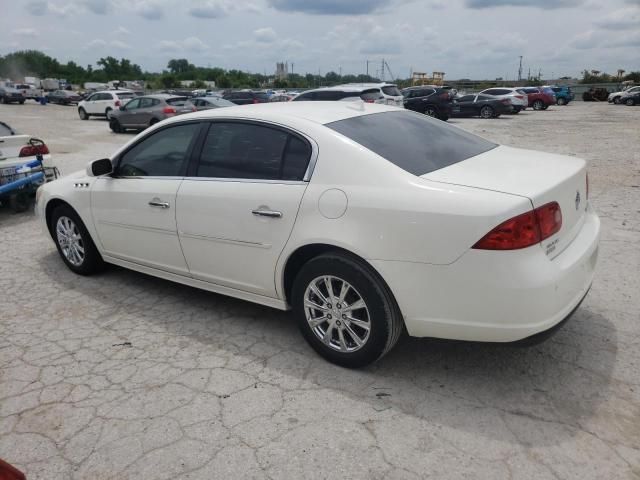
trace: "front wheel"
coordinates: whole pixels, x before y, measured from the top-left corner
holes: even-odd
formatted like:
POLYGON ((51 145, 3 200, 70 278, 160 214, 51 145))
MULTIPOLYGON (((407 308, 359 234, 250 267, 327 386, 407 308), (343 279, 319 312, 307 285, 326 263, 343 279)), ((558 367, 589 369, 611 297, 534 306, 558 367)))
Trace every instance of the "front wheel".
POLYGON ((403 329, 402 316, 388 288, 369 266, 357 258, 336 252, 321 255, 307 262, 298 274, 293 284, 292 301, 296 320, 302 334, 314 350, 330 362, 346 367, 355 368, 370 364, 385 355, 396 343, 403 329))
POLYGON ((75 211, 69 205, 61 205, 54 210, 51 219, 51 229, 53 237, 60 255, 69 269, 78 274, 87 275, 94 273, 102 269, 104 265, 103 261, 82 221, 75 211))
POLYGON ((630 98, 626 100, 626 105, 629 106, 633 106, 635 103, 633 99, 630 98))
POLYGON ((117 119, 111 118, 109 122, 110 129, 115 133, 123 133, 124 131, 120 123, 117 119))
POLYGON ((438 115, 438 110, 433 106, 427 106, 424 111, 424 114, 431 117, 437 117, 438 115))
POLYGON ((557 100, 557 104, 560 105, 565 105, 566 103, 566 99, 562 98, 558 98, 557 100))
POLYGON ((613 103, 616 104, 620 104, 620 100, 621 101, 620 97, 616 97, 613 99, 613 103))
POLYGON ((494 111, 492 107, 488 106, 483 106, 480 110, 480 117, 486 119, 492 118, 494 115, 494 111))
POLYGON ((89 116, 85 110, 84 108, 80 107, 78 110, 79 116, 81 120, 88 120, 89 116))
POLYGON ((538 111, 544 109, 544 103, 540 100, 536 100, 535 102, 534 100, 533 106, 532 104, 533 109, 538 111))
POLYGON ((105 111, 105 115, 107 119, 107 120, 111 120, 111 114, 112 110, 111 108, 107 108, 105 111))

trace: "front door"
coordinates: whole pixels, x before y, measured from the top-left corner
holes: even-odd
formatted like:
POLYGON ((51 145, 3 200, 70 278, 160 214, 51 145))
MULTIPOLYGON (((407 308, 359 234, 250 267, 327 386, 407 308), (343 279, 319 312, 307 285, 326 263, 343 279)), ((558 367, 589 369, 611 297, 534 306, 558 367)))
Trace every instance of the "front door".
POLYGON ((274 272, 277 261, 293 228, 301 200, 307 185, 304 178, 312 151, 309 141, 295 134, 259 123, 214 122, 208 131, 199 160, 180 187, 177 200, 177 223, 180 241, 191 275, 195 278, 221 285, 270 297, 276 297, 274 272))
POLYGON ((144 137, 117 158, 114 173, 110 176, 101 177, 93 184, 91 195, 91 206, 94 223, 100 241, 106 254, 117 258, 179 274, 189 274, 180 246, 176 224, 176 195, 183 178, 187 162, 200 126, 196 121, 164 128, 144 137))
POLYGON ((134 126, 139 126, 140 105, 141 99, 137 98, 130 101, 123 106, 118 116, 118 120, 123 127, 134 126))

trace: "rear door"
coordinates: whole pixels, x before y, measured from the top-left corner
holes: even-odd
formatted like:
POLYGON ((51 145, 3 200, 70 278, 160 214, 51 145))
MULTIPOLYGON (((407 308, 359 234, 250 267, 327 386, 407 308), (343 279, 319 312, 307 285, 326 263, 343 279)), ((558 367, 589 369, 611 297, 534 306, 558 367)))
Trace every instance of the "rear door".
POLYGON ((293 227, 301 200, 307 185, 304 178, 313 150, 309 140, 287 130, 256 122, 220 121, 211 124, 203 144, 201 154, 180 187, 177 200, 177 223, 180 241, 191 275, 195 278, 224 286, 273 298, 277 297, 274 274, 277 260, 283 249, 293 227))

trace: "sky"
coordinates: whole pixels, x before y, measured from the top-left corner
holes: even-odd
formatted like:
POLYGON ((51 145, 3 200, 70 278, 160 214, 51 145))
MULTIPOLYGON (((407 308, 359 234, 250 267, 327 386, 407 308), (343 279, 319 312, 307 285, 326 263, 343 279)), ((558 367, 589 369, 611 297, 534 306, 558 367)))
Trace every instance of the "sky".
POLYGON ((295 73, 365 73, 369 60, 369 74, 379 75, 381 62, 385 59, 394 77, 407 78, 411 71, 427 72, 444 71, 449 79, 469 78, 474 79, 517 78, 519 57, 523 55, 523 74, 542 72, 543 79, 579 75, 585 68, 615 73, 616 69, 640 70, 640 0, 215 0, 0 0, 0 55, 20 49, 38 49, 64 62, 72 59, 85 67, 108 55, 127 58, 149 71, 162 71, 170 58, 186 58, 196 65, 274 74, 276 61, 287 61, 295 73))

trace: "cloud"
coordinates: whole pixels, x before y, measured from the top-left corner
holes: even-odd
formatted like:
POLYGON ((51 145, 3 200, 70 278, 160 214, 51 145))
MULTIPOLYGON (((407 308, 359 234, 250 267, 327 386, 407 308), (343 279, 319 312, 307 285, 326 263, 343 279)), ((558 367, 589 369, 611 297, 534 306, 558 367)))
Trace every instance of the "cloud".
POLYGON ((35 29, 31 28, 20 28, 12 30, 12 34, 15 36, 28 37, 37 37, 38 33, 35 29))
POLYGON ((629 32, 623 31, 619 33, 615 33, 607 30, 589 30, 575 36, 569 43, 570 46, 579 50, 591 50, 605 48, 614 48, 637 47, 640 43, 640 31, 629 32))
POLYGON ((384 27, 371 18, 363 17, 352 17, 337 25, 325 36, 334 50, 340 52, 344 52, 344 45, 349 45, 349 50, 369 55, 381 54, 388 55, 400 55, 403 50, 402 36, 406 36, 411 27, 406 24, 386 25, 384 27))
POLYGON ((528 7, 544 9, 553 9, 573 7, 583 4, 586 0, 466 0, 466 6, 473 9, 482 9, 486 8, 510 6, 517 7, 528 7))
POLYGON ((253 32, 254 37, 257 42, 268 43, 272 43, 276 41, 277 35, 273 28, 267 27, 269 28, 259 28, 253 32))
POLYGON ((119 40, 115 40, 107 41, 103 39, 97 38, 85 45, 83 49, 86 51, 89 50, 130 50, 132 47, 128 44, 119 40))
POLYGON ((98 15, 104 15, 108 14, 111 10, 112 5, 110 0, 82 0, 80 5, 82 5, 91 12, 98 15))
POLYGON ((122 26, 119 26, 115 31, 116 34, 129 35, 132 33, 126 28, 122 26))
POLYGON ((205 51, 209 49, 208 45, 198 38, 193 36, 185 39, 176 41, 168 40, 159 41, 158 48, 161 50, 167 52, 177 52, 186 51, 196 53, 205 51))
POLYGON ((138 15, 149 20, 158 20, 164 18, 164 12, 162 7, 159 1, 155 0, 141 0, 136 4, 134 8, 134 12, 138 15))
POLYGON ((188 10, 189 15, 198 18, 209 19, 222 18, 228 15, 229 11, 229 6, 227 2, 223 0, 210 0, 203 2, 197 2, 197 5, 192 7, 188 10))
POLYGON ((25 7, 28 13, 34 16, 47 16, 45 15, 65 16, 72 12, 75 7, 74 5, 70 3, 62 5, 44 0, 31 0, 26 3, 25 7))
POLYGON ((640 2, 636 7, 629 7, 614 11, 602 19, 595 22, 595 25, 608 30, 633 29, 640 29, 640 2))
POLYGON ((312 14, 333 15, 359 15, 372 13, 389 3, 385 0, 316 0, 312 1, 306 0, 268 0, 269 5, 277 10, 291 12, 299 12, 312 14))

